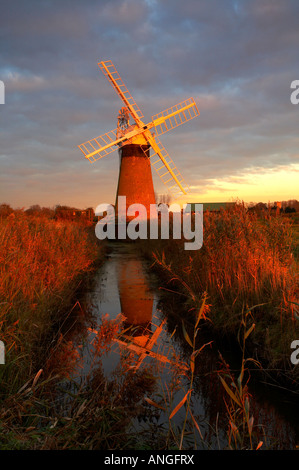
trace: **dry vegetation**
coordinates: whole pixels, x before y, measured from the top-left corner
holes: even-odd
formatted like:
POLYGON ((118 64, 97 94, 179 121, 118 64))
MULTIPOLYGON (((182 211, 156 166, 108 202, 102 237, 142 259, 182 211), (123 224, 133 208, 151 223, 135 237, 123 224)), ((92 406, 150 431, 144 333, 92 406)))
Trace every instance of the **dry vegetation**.
POLYGON ((4 394, 12 392, 29 378, 31 374, 36 373, 36 368, 45 358, 54 324, 61 321, 67 310, 72 308, 75 294, 82 280, 82 275, 92 271, 95 261, 100 259, 102 253, 88 224, 26 216, 21 212, 0 220, 0 314, 1 340, 5 343, 6 365, 1 367, 1 389, 4 394))
MULTIPOLYGON (((0 368, 0 449, 108 449, 149 448, 146 440, 131 433, 130 423, 140 412, 152 415, 153 403, 140 407, 145 393, 150 393, 156 381, 146 370, 136 374, 127 374, 122 381, 106 380, 100 367, 96 369, 86 387, 71 393, 67 409, 59 400, 56 385, 77 360, 73 343, 57 335, 57 326, 64 315, 72 309, 78 287, 87 273, 92 273, 95 264, 103 259, 104 249, 94 237, 94 227, 86 223, 26 215, 21 212, 0 219, 0 315, 1 339, 6 347, 6 364, 0 368), (51 353, 54 365, 51 368, 51 353)), ((182 331, 184 338, 190 349, 190 386, 181 402, 175 408, 173 403, 166 403, 169 413, 169 428, 165 435, 152 433, 151 449, 184 448, 189 431, 189 420, 197 433, 199 427, 191 412, 190 402, 196 367, 195 360, 202 352, 197 343, 199 329, 209 324, 217 332, 240 340, 241 360, 239 376, 233 376, 225 360, 217 378, 223 386, 228 426, 228 447, 252 449, 263 447, 254 425, 247 385, 246 366, 258 359, 267 368, 275 369, 283 379, 292 377, 294 388, 298 386, 297 368, 290 366, 290 342, 298 337, 298 323, 296 310, 298 301, 298 265, 296 259, 298 240, 288 218, 266 214, 262 216, 247 211, 241 203, 233 210, 204 215, 204 246, 196 252, 184 251, 183 240, 154 240, 140 243, 144 253, 154 261, 164 286, 179 293, 185 299, 181 306, 184 323, 192 327, 182 331), (181 407, 186 409, 186 417, 182 429, 176 434, 171 421, 181 407)))
POLYGON ((144 244, 144 252, 155 260, 155 265, 168 287, 179 292, 185 296, 184 312, 190 309, 196 312, 206 292, 207 302, 210 306, 209 319, 214 329, 223 336, 238 337, 245 314, 250 311, 249 327, 255 325, 249 341, 250 352, 269 370, 276 370, 281 378, 298 376, 297 368, 290 363, 290 345, 293 340, 298 338, 299 329, 298 314, 298 263, 296 259, 298 247, 296 232, 289 218, 267 212, 260 214, 246 210, 243 204, 237 204, 235 208, 215 213, 204 213, 204 246, 198 251, 185 251, 182 240, 162 240, 144 244))

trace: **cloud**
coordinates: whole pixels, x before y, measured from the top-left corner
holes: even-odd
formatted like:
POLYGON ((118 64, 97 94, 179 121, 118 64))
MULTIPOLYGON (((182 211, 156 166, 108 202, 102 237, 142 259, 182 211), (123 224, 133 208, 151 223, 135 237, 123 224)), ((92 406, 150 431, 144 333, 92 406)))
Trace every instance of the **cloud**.
POLYGON ((298 160, 298 108, 290 103, 290 83, 298 78, 297 65, 299 34, 297 23, 299 3, 293 0, 274 2, 267 0, 238 1, 206 0, 169 1, 131 0, 100 1, 16 0, 12 4, 4 3, 1 10, 1 25, 0 78, 6 84, 6 104, 0 108, 1 145, 0 156, 2 197, 7 201, 21 199, 43 204, 74 197, 74 205, 82 206, 98 204, 100 196, 109 194, 113 202, 118 173, 118 157, 116 153, 90 166, 77 147, 80 143, 107 132, 116 127, 117 114, 122 102, 97 66, 98 61, 111 59, 144 114, 146 123, 155 114, 191 96, 195 97, 200 113, 199 117, 162 136, 161 141, 192 188, 209 188, 216 180, 246 182, 246 172, 286 168, 298 160), (16 187, 23 188, 22 198, 16 187))

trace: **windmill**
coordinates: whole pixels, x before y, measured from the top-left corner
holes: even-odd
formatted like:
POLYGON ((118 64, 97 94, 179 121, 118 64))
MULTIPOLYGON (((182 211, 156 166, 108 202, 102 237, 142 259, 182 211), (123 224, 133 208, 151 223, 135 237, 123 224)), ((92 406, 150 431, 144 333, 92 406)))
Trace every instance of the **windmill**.
POLYGON ((140 119, 144 117, 113 64, 110 60, 97 63, 99 67, 123 101, 124 105, 119 111, 116 129, 83 143, 78 146, 88 160, 92 163, 106 156, 118 148, 120 155, 120 166, 116 200, 116 214, 118 207, 118 196, 126 196, 126 203, 127 207, 132 204, 139 203, 145 205, 148 215, 150 204, 155 204, 155 198, 151 168, 153 167, 169 191, 176 197, 187 193, 188 187, 173 161, 159 140, 159 136, 199 115, 195 101, 190 98, 153 116, 151 121, 146 124, 140 119), (132 117, 133 124, 129 124, 132 117), (152 154, 149 153, 152 148, 152 154))

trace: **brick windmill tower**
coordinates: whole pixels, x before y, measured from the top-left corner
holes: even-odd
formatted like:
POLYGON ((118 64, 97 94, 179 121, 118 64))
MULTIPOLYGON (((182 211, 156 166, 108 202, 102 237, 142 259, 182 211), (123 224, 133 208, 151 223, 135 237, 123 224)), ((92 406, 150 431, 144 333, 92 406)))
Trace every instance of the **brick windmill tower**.
POLYGON ((146 124, 142 121, 143 115, 111 61, 98 62, 100 68, 125 104, 119 111, 117 128, 105 134, 84 143, 78 146, 88 160, 92 163, 106 156, 118 148, 120 155, 120 167, 116 199, 116 214, 118 214, 118 196, 126 196, 126 203, 127 207, 132 204, 139 203, 144 204, 149 215, 150 204, 155 204, 155 198, 151 167, 154 168, 170 192, 177 196, 186 193, 188 188, 173 161, 159 140, 159 136, 199 115, 198 110, 193 98, 189 99, 155 115, 150 122, 146 124), (130 126, 130 119, 134 121, 130 126), (152 154, 149 153, 152 148, 152 154))

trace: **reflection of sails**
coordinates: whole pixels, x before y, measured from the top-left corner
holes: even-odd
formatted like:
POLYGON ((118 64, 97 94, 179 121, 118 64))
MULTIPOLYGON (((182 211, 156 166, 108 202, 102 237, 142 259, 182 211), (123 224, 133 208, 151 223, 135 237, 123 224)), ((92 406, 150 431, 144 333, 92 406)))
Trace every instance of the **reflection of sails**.
POLYGON ((146 279, 141 260, 136 258, 127 260, 120 267, 118 281, 121 308, 123 314, 126 318, 123 327, 123 332, 117 339, 119 345, 132 353, 137 355, 137 359, 133 368, 138 369, 141 364, 146 357, 151 357, 156 359, 161 362, 170 362, 166 356, 158 352, 152 351, 159 337, 162 332, 165 321, 158 325, 153 324, 152 318, 154 297, 150 290, 146 279))

